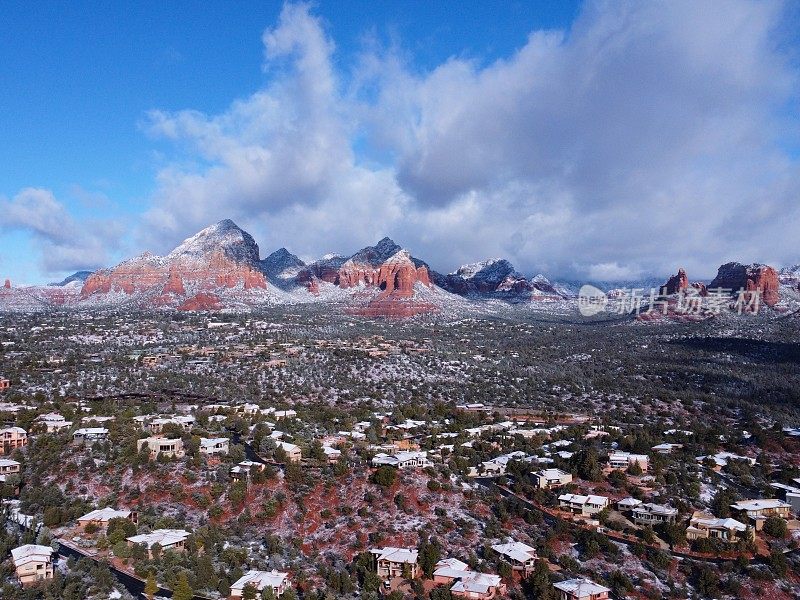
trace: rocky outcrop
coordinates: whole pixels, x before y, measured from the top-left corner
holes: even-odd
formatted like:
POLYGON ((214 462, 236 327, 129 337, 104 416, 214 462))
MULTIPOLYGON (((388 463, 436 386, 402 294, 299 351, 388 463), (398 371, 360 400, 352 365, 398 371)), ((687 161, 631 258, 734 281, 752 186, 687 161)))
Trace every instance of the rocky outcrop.
POLYGON ((162 294, 174 294, 184 296, 186 292, 182 279, 179 273, 173 269, 170 269, 168 279, 163 289, 162 294))
POLYGON ((446 275, 434 274, 434 282, 445 290, 462 296, 476 298, 494 298, 516 303, 543 300, 551 300, 563 298, 565 294, 550 282, 547 278, 540 274, 530 280, 515 270, 514 266, 506 259, 490 259, 483 261, 464 265, 456 271, 446 275))
POLYGON ((260 268, 258 246, 250 235, 239 228, 231 220, 224 220, 187 239, 164 258, 146 253, 112 268, 98 271, 87 277, 81 290, 81 298, 86 299, 112 293, 131 295, 141 295, 155 306, 169 306, 188 297, 195 297, 202 292, 213 292, 221 290, 267 290, 267 280, 260 268))
POLYGON ((6 289, 11 289, 11 283, 10 279, 5 279, 4 286, 2 286, 6 289))
POLYGON ((662 292, 667 295, 675 294, 690 287, 686 271, 682 268, 680 268, 677 274, 670 277, 662 287, 662 292))
POLYGON ((413 301, 417 293, 417 287, 434 288, 428 265, 414 257, 386 236, 374 246, 365 247, 348 258, 329 254, 319 261, 309 264, 295 276, 295 283, 304 287, 312 294, 319 294, 323 283, 331 284, 343 290, 349 290, 356 294, 362 291, 373 296, 366 305, 355 310, 366 316, 411 316, 436 309, 430 303, 413 301))
POLYGON ((219 298, 215 294, 203 292, 197 294, 192 297, 187 299, 179 305, 177 306, 177 310, 184 311, 215 311, 223 308, 219 298))
POLYGON ((773 307, 780 301, 780 284, 777 272, 771 266, 760 264, 743 265, 734 261, 720 266, 716 277, 709 285, 709 290, 718 288, 730 290, 733 295, 741 290, 748 291, 758 291, 761 296, 761 301, 768 306, 773 307))

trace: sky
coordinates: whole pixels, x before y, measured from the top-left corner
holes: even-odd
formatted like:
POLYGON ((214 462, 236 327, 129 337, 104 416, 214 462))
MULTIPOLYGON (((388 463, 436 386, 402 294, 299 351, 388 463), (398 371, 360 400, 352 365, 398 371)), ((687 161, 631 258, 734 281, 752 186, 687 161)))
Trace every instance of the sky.
POLYGON ((283 246, 308 261, 330 252, 349 254, 387 235, 441 272, 491 257, 508 258, 521 272, 565 280, 624 280, 667 275, 684 266, 692 279, 711 278, 724 261, 761 262, 779 267, 800 263, 800 13, 797 4, 774 1, 532 2, 319 1, 312 3, 249 2, 120 2, 3 2, 0 7, 0 276, 16 283, 44 283, 78 270, 104 268, 144 251, 163 254, 203 227, 229 217, 255 237, 263 256, 283 246))

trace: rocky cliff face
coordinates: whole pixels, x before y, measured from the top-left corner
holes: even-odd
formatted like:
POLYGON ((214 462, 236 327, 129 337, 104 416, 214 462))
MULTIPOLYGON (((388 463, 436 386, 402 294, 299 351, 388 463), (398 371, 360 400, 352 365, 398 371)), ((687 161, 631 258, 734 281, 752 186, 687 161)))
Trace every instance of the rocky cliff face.
POLYGON ((415 258, 389 238, 384 238, 375 245, 364 248, 347 258, 336 255, 328 255, 302 269, 295 278, 295 282, 314 294, 319 294, 323 283, 330 284, 342 290, 349 290, 355 293, 363 292, 373 296, 360 314, 371 316, 409 316, 432 310, 432 305, 425 303, 414 304, 411 300, 415 298, 417 286, 433 287, 428 267, 425 263, 415 258))
POLYGON ((735 295, 739 290, 752 291, 757 291, 761 293, 762 302, 768 306, 774 306, 780 299, 780 284, 778 273, 770 266, 756 263, 748 265, 732 262, 720 266, 716 278, 708 285, 709 289, 720 288, 732 290, 735 295))
POLYGON ((529 280, 520 274, 507 259, 490 259, 483 261, 464 265, 454 272, 447 275, 434 274, 434 282, 444 289, 452 293, 467 297, 478 298, 484 297, 502 299, 513 302, 521 302, 561 298, 566 295, 541 274, 529 280))
POLYGON ((154 306, 170 306, 179 304, 189 296, 199 293, 223 289, 252 290, 267 288, 267 281, 259 266, 259 255, 258 246, 250 235, 239 228, 231 220, 224 220, 202 231, 186 240, 164 258, 146 253, 110 269, 100 270, 87 277, 81 290, 81 297, 85 299, 111 293, 145 296, 154 306))
POLYGON ((670 277, 661 288, 664 294, 670 295, 678 293, 682 290, 688 289, 689 285, 688 277, 684 269, 680 268, 677 274, 670 277))

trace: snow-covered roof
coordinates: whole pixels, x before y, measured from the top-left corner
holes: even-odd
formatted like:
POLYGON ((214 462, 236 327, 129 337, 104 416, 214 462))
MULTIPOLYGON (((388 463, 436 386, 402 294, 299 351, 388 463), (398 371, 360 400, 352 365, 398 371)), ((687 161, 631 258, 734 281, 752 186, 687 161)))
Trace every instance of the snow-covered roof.
POLYGON ((730 505, 734 510, 751 511, 782 508, 791 508, 791 506, 785 502, 775 499, 760 499, 756 500, 743 500, 730 505))
POLYGON ((103 522, 108 521, 113 518, 128 518, 131 514, 131 510, 118 510, 108 507, 99 509, 90 512, 77 519, 79 522, 84 521, 101 521, 103 522))
POLYGON ((474 572, 465 572, 456 584, 451 588, 451 592, 455 593, 474 594, 486 594, 492 588, 499 586, 501 583, 501 577, 497 575, 474 572))
POLYGON ((417 563, 418 553, 417 549, 412 549, 389 547, 385 547, 381 549, 371 549, 370 553, 376 556, 376 560, 387 560, 396 563, 413 564, 417 563))
POLYGON ((555 588, 568 593, 579 598, 590 598, 594 595, 610 591, 610 588, 607 588, 588 579, 582 578, 576 578, 553 584, 555 588))
POLYGON ((242 590, 248 586, 254 587, 258 591, 262 591, 268 587, 275 589, 280 587, 288 577, 288 573, 278 571, 273 569, 272 571, 265 571, 251 570, 246 573, 234 583, 230 586, 232 590, 242 590))
POLYGON ((16 568, 32 562, 50 562, 52 558, 53 550, 50 546, 31 544, 27 544, 11 550, 12 558, 16 568))
POLYGON ((501 544, 492 545, 492 549, 500 554, 508 557, 518 562, 527 562, 528 560, 537 558, 536 550, 533 548, 521 542, 513 541, 501 544))
POLYGON ((142 534, 126 538, 128 541, 138 544, 144 544, 150 549, 156 542, 163 547, 171 546, 186 540, 190 535, 189 531, 181 530, 159 529, 147 534, 142 534))

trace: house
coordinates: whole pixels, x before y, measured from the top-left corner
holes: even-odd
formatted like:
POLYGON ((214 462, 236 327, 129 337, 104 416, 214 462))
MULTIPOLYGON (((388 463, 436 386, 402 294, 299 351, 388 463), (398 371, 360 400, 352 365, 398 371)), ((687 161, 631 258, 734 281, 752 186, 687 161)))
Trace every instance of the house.
POLYGON ((200 443, 199 450, 200 454, 206 455, 227 454, 229 451, 229 446, 230 442, 228 438, 200 438, 200 443))
POLYGON ((290 462, 294 462, 299 463, 302 458, 302 453, 300 447, 294 444, 289 443, 281 441, 278 441, 277 444, 278 447, 283 449, 286 455, 286 460, 290 462))
POLYGON ((9 459, 0 459, 0 482, 5 482, 8 475, 11 475, 20 473, 20 468, 21 466, 19 462, 9 459))
POLYGON ((677 509, 665 505, 661 505, 653 503, 642 503, 632 508, 632 520, 637 523, 644 524, 675 523, 678 513, 677 509))
POLYGON ((452 585, 450 591, 453 597, 483 600, 487 600, 504 596, 507 588, 502 582, 500 576, 472 571, 468 565, 456 559, 451 558, 438 561, 433 575, 434 583, 452 585))
POLYGON ((0 377, 0 391, 2 391, 6 390, 10 388, 10 380, 0 377))
POLYGON ((156 418, 151 421, 148 426, 149 432, 155 435, 162 433, 164 427, 171 424, 177 426, 186 431, 190 430, 194 425, 196 419, 192 416, 181 415, 167 418, 156 418))
POLYGON ((147 549, 149 558, 153 559, 152 552, 152 548, 155 544, 159 544, 162 550, 170 550, 182 553, 185 549, 185 542, 191 534, 187 531, 183 530, 158 529, 147 534, 143 534, 132 536, 127 538, 128 545, 132 546, 136 544, 144 545, 147 549))
POLYGON ((329 463, 336 463, 341 456, 342 455, 341 451, 337 449, 327 445, 323 445, 322 448, 329 463))
POLYGON ((748 530, 748 526, 741 522, 731 518, 716 518, 711 514, 700 511, 695 511, 690 519, 689 526, 686 531, 686 535, 687 539, 692 540, 709 538, 732 542, 744 537, 748 530))
POLYGON ((248 478, 251 471, 254 467, 263 472, 266 466, 266 464, 247 460, 243 460, 231 469, 231 478, 235 481, 245 480, 248 478))
POLYGON ((553 584, 554 589, 557 591, 559 600, 608 600, 610 589, 584 578, 576 578, 553 584))
POLYGON ((652 447, 653 451, 660 454, 671 454, 673 451, 678 450, 683 448, 683 444, 673 443, 663 443, 652 447))
POLYGON ((169 458, 173 457, 180 458, 184 456, 185 452, 183 448, 183 443, 181 439, 170 439, 159 437, 150 437, 137 440, 137 451, 141 451, 146 446, 149 450, 150 459, 152 460, 161 455, 169 458))
POLYGON ((81 443, 86 442, 90 442, 107 439, 109 433, 109 429, 98 427, 92 427, 90 428, 80 428, 73 433, 73 441, 81 443))
POLYGON ((244 595, 245 588, 251 588, 258 592, 260 598, 265 589, 270 589, 275 598, 280 596, 289 588, 289 574, 284 572, 279 572, 273 569, 272 571, 263 571, 251 570, 246 573, 234 583, 230 586, 230 593, 229 600, 240 600, 244 595))
POLYGON ((403 469, 426 467, 432 465, 427 458, 426 452, 416 452, 402 451, 392 455, 381 453, 377 454, 372 460, 372 465, 376 467, 383 466, 391 466, 403 469))
POLYGON ((273 416, 276 420, 279 419, 288 419, 297 417, 297 412, 292 409, 287 409, 289 410, 274 411, 273 416))
POLYGON ((697 463, 702 463, 709 459, 712 462, 714 471, 719 471, 728 464, 729 461, 742 461, 747 462, 751 465, 755 465, 756 461, 755 459, 744 456, 737 455, 729 452, 720 452, 714 455, 696 457, 697 463))
POLYGON ((617 507, 620 512, 632 512, 634 509, 642 504, 642 501, 631 497, 629 497, 624 499, 617 501, 617 507))
POLYGON ((11 428, 0 429, 0 455, 9 454, 15 450, 15 449, 24 447, 28 442, 26 429, 18 427, 9 427, 11 428))
POLYGON ((785 502, 775 499, 762 499, 758 500, 748 500, 740 501, 730 505, 731 509, 737 514, 745 518, 750 522, 754 524, 756 531, 761 531, 767 518, 775 516, 785 519, 790 518, 791 505, 785 502))
POLYGON ((640 467, 643 472, 647 472, 649 465, 649 458, 647 455, 637 454, 633 454, 626 452, 616 451, 609 454, 609 459, 608 464, 611 469, 626 469, 636 464, 640 467))
POLYGON ((102 528, 107 528, 110 520, 115 518, 130 519, 135 525, 138 521, 138 516, 136 512, 128 510, 118 510, 107 507, 106 508, 98 509, 90 512, 77 519, 80 528, 83 529, 90 523, 102 528))
POLYGON ((370 552, 374 557, 376 562, 376 572, 379 577, 389 579, 397 577, 403 577, 416 578, 420 573, 420 569, 418 563, 418 551, 414 549, 387 547, 380 549, 371 549, 370 552))
POLYGON ((560 507, 574 513, 584 516, 588 516, 596 514, 600 512, 609 505, 608 497, 592 495, 562 494, 558 499, 560 507))
POLYGON ((521 542, 512 541, 502 544, 492 545, 492 549, 506 559, 512 566, 513 570, 520 571, 526 576, 533 571, 538 556, 535 549, 521 542))
POLYGON ((11 549, 12 558, 20 584, 24 587, 43 580, 49 580, 53 578, 53 549, 49 546, 30 544, 11 549))
POLYGON ((37 417, 36 421, 44 426, 47 433, 57 432, 63 429, 71 427, 73 423, 70 421, 66 421, 64 417, 57 413, 48 413, 37 417))
POLYGON ((535 486, 541 489, 550 489, 566 485, 572 482, 572 475, 554 467, 553 469, 546 469, 532 474, 533 481, 535 486))

